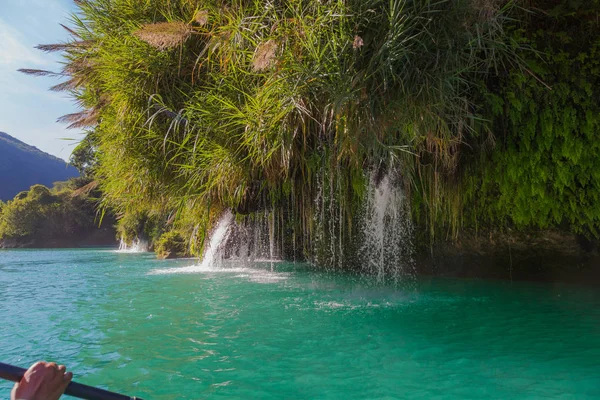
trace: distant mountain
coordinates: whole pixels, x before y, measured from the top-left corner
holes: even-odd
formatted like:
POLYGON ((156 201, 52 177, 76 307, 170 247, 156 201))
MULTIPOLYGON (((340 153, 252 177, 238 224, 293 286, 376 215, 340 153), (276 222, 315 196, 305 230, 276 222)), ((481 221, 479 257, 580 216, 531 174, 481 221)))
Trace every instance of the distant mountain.
POLYGON ((42 184, 49 187, 53 182, 66 180, 69 178, 79 176, 78 171, 73 167, 68 165, 65 161, 24 143, 5 133, 0 132, 0 200, 6 201, 13 199, 15 195, 24 190, 28 190, 33 184, 42 184))

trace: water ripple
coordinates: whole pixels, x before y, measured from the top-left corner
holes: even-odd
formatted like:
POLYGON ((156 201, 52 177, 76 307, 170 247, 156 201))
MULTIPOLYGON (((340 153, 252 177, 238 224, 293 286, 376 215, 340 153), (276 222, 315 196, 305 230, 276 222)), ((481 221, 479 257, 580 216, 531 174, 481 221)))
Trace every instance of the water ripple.
MULTIPOLYGON (((150 255, 91 250, 81 251, 0 251, 0 360, 25 366, 38 359, 54 359, 69 365, 81 382, 151 399, 253 398, 336 399, 394 398, 461 399, 598 398, 600 394, 600 295, 593 290, 569 286, 445 280, 400 284, 378 284, 342 275, 320 273, 301 265, 261 263, 248 266, 233 263, 218 269, 189 266, 189 261, 157 261, 150 255)), ((11 385, 2 383, 0 393, 8 393, 11 385)))

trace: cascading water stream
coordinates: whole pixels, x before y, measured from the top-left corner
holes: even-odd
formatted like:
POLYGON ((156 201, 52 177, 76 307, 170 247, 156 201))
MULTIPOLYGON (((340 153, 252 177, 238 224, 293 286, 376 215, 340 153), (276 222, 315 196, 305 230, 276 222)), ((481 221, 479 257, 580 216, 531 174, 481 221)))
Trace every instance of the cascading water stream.
POLYGON ((200 264, 188 267, 155 271, 155 273, 200 273, 208 271, 249 271, 252 263, 259 261, 275 262, 276 250, 275 234, 270 232, 270 212, 260 213, 257 219, 240 223, 236 222, 233 213, 228 209, 220 218, 215 228, 211 233, 209 243, 204 252, 204 256, 200 264), (223 268, 223 260, 238 264, 238 266, 223 268), (239 263, 243 263, 243 267, 239 267, 239 263))
MULTIPOLYGON (((328 185, 320 187, 315 202, 317 206, 315 225, 316 229, 312 243, 315 247, 312 262, 320 267, 328 268, 332 267, 341 270, 359 267, 365 277, 374 276, 379 283, 389 279, 397 281, 411 276, 414 268, 413 228, 410 216, 410 210, 401 186, 397 184, 398 173, 391 171, 386 174, 374 174, 369 181, 361 212, 354 216, 356 225, 352 238, 344 238, 342 226, 343 217, 336 196, 339 186, 327 179, 328 185)), ((236 220, 232 211, 225 211, 210 235, 209 242, 204 251, 204 257, 199 265, 185 268, 179 272, 199 272, 223 268, 225 259, 228 269, 234 264, 236 269, 242 264, 245 268, 252 268, 255 262, 277 262, 285 255, 284 241, 285 229, 284 215, 279 209, 270 209, 266 208, 240 219, 236 220)))
POLYGON ((281 238, 276 221, 277 215, 275 211, 271 210, 266 210, 257 213, 242 222, 237 222, 232 225, 232 233, 227 242, 226 247, 226 258, 238 262, 251 263, 256 261, 269 262, 275 262, 280 260, 281 238))
POLYGON ((210 267, 220 263, 222 259, 222 253, 224 245, 229 235, 231 226, 234 218, 232 213, 228 209, 221 217, 210 238, 209 246, 204 253, 204 257, 200 266, 202 268, 210 267))
POLYGON ((310 262, 319 267, 334 270, 346 270, 356 268, 366 277, 373 276, 380 282, 388 279, 399 280, 413 275, 414 267, 413 228, 409 206, 401 186, 398 171, 391 167, 385 174, 382 170, 374 171, 370 178, 360 212, 351 216, 354 220, 351 231, 352 237, 345 237, 344 222, 345 216, 342 211, 342 192, 340 185, 339 174, 324 173, 317 181, 316 195, 314 200, 315 210, 313 217, 314 230, 311 237, 312 258, 310 262))
POLYGON ((387 278, 397 280, 407 276, 412 270, 414 264, 413 255, 413 227, 407 203, 402 189, 391 180, 390 174, 386 174, 378 183, 375 174, 370 180, 362 222, 362 242, 359 256, 362 261, 363 270, 368 274, 376 276, 380 282, 387 278))

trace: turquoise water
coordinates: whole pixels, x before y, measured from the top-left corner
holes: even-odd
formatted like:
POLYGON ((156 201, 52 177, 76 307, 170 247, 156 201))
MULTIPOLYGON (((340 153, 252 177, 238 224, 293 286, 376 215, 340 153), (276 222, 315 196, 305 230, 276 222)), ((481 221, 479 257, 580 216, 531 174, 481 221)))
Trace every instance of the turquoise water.
MULTIPOLYGON (((258 263, 251 268, 231 264, 227 270, 207 268, 186 274, 160 270, 190 266, 193 260, 157 261, 149 254, 124 254, 98 250, 0 251, 0 361, 26 366, 39 359, 56 360, 74 370, 76 381, 150 399, 404 399, 479 399, 598 398, 600 394, 600 292, 594 288, 561 285, 457 280, 421 280, 387 286, 342 275, 317 273, 302 265, 258 263)), ((7 398, 12 384, 0 383, 0 398, 7 398)))

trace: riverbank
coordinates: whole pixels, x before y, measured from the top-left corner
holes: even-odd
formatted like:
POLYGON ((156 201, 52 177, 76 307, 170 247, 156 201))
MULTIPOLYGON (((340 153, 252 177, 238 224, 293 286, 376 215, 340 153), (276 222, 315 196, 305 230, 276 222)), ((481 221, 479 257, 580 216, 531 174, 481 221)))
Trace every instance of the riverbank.
POLYGON ((111 226, 105 226, 71 236, 60 236, 54 237, 34 236, 0 239, 0 249, 57 249, 78 248, 101 247, 116 247, 118 244, 115 238, 115 229, 111 226))
MULTIPOLYGON (((381 278, 385 279, 390 270, 395 268, 396 274, 420 277, 440 277, 494 279, 517 281, 568 282, 583 284, 600 285, 600 258, 597 241, 591 241, 571 233, 554 230, 514 232, 493 232, 479 233, 464 231, 457 240, 447 241, 439 241, 428 247, 419 244, 412 262, 403 261, 400 267, 388 266, 381 278)), ((27 237, 0 240, 0 249, 17 249, 21 248, 34 249, 108 247, 116 247, 115 232, 112 225, 104 225, 76 236, 62 237, 27 237)), ((182 238, 178 243, 178 251, 171 251, 160 246, 156 251, 157 258, 187 258, 185 250, 186 243, 182 238)), ((378 275, 359 263, 358 265, 348 264, 346 268, 336 268, 341 272, 358 273, 362 275, 378 275)), ((229 258, 233 255, 228 242, 224 245, 217 243, 221 250, 219 257, 229 258)), ((369 250, 374 254, 379 252, 376 248, 369 250)), ((320 266, 324 270, 329 270, 324 266, 320 266)), ((262 247, 269 247, 267 242, 262 247)))
POLYGON ((488 232, 484 235, 465 231, 456 242, 439 242, 430 248, 421 250, 416 257, 417 274, 423 276, 438 276, 464 278, 498 279, 520 281, 569 282, 587 284, 600 284, 600 257, 597 241, 591 241, 574 234, 553 230, 545 231, 517 232, 488 232))

